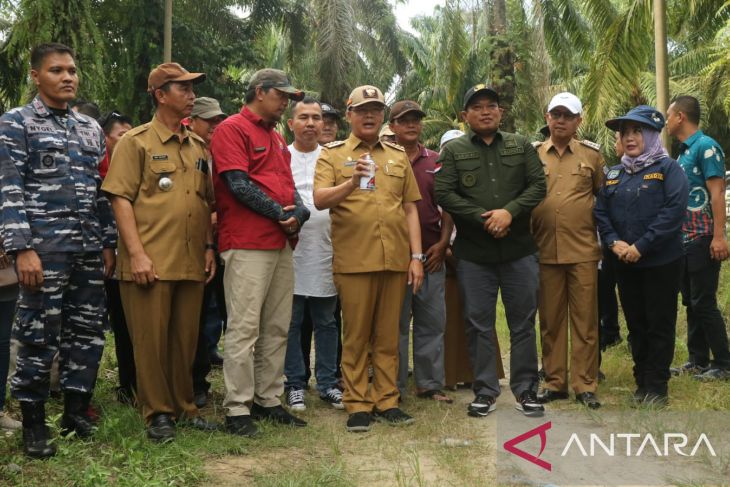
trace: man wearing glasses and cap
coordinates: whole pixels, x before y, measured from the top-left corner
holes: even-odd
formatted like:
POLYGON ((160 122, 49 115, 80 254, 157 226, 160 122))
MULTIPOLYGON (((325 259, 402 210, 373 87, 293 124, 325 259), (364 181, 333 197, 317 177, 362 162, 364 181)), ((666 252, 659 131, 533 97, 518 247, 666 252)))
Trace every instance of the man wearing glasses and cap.
POLYGON ((169 441, 175 438, 175 423, 209 431, 216 427, 200 417, 193 400, 191 370, 197 343, 198 330, 197 321, 189 319, 200 315, 204 284, 215 276, 215 265, 210 216, 213 197, 204 142, 180 123, 191 112, 195 98, 192 84, 204 81, 204 73, 191 73, 176 63, 165 63, 152 70, 148 78, 148 89, 156 109, 153 120, 129 131, 117 145, 102 189, 110 195, 120 235, 118 274, 123 305, 132 341, 137 374, 137 400, 147 424, 148 438, 158 441, 169 441))
POLYGON ((225 263, 224 284, 228 318, 223 368, 226 390, 224 406, 227 410, 226 427, 229 432, 243 436, 254 436, 258 431, 252 420, 266 420, 293 426, 305 426, 306 422, 289 414, 281 405, 280 397, 284 391, 283 373, 289 326, 291 321, 294 278, 292 251, 301 227, 309 217, 309 212, 296 191, 291 169, 291 155, 282 136, 274 130, 292 100, 302 100, 305 93, 293 87, 285 73, 274 69, 263 69, 253 74, 245 95, 245 105, 240 112, 227 118, 217 128, 211 141, 218 220, 219 250, 225 263))
POLYGON ((593 409, 601 407, 596 395, 598 366, 598 306, 597 302, 598 262, 602 256, 598 243, 596 226, 593 216, 594 201, 603 181, 605 164, 596 144, 574 138, 581 123, 582 103, 573 93, 564 92, 552 97, 545 116, 549 129, 549 138, 536 146, 543 165, 547 184, 547 197, 532 211, 532 232, 539 249, 540 267, 540 288, 539 301, 543 364, 545 373, 545 388, 537 397, 543 403, 569 398, 568 385, 574 390, 577 401, 593 409), (569 334, 571 343, 570 355, 568 346, 569 334))
POLYGON ((330 209, 333 253, 333 276, 341 303, 343 315, 343 347, 341 368, 345 385, 343 400, 348 415, 347 430, 351 432, 364 432, 370 429, 374 412, 377 419, 393 425, 411 424, 414 419, 398 408, 399 391, 397 386, 399 318, 407 283, 412 285, 412 293, 418 292, 423 279, 421 237, 416 203, 421 197, 410 163, 403 148, 389 142, 380 141, 378 137, 384 118, 385 103, 382 92, 374 86, 361 86, 352 91, 347 103, 347 119, 353 129, 347 140, 329 143, 322 149, 316 167, 314 185, 314 203, 318 210, 330 209), (370 167, 374 170, 374 188, 361 188, 361 178, 371 179, 370 167), (374 370, 372 385, 368 384, 368 361, 374 370))
POLYGON ((530 212, 544 198, 546 190, 544 172, 537 154, 526 137, 499 131, 502 113, 497 92, 481 83, 469 89, 465 95, 462 116, 468 126, 467 134, 450 142, 443 148, 440 159, 442 166, 436 176, 435 191, 438 203, 453 217, 457 230, 452 252, 458 260, 457 273, 464 300, 467 338, 475 378, 473 384, 475 398, 468 408, 468 415, 476 417, 486 416, 496 408, 495 400, 501 391, 497 375, 495 338, 496 300, 500 291, 505 310, 511 343, 510 387, 517 401, 516 408, 527 416, 541 416, 545 410, 536 397, 538 381, 535 331, 538 285, 537 247, 530 233, 530 212))
POLYGON ((341 119, 339 112, 331 105, 327 103, 321 103, 323 124, 322 132, 318 140, 318 145, 323 145, 332 142, 336 140, 339 127, 339 122, 341 119))

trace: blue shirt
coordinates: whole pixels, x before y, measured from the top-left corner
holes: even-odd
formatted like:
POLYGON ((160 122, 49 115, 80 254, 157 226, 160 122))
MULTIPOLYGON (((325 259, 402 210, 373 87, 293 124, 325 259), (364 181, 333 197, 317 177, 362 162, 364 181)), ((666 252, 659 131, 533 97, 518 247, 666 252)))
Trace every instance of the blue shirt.
POLYGON ((724 154, 720 146, 715 140, 699 130, 681 144, 678 162, 687 176, 689 183, 689 199, 684 223, 682 228, 685 244, 700 237, 713 234, 713 221, 710 195, 705 181, 713 177, 724 177, 724 154))
POLYGON ((668 156, 632 175, 623 170, 621 165, 614 166, 608 173, 603 187, 598 195, 594 213, 602 240, 607 245, 619 240, 635 245, 641 256, 640 260, 631 266, 648 267, 663 265, 680 257, 683 253, 681 228, 688 200, 688 181, 679 164, 668 156))

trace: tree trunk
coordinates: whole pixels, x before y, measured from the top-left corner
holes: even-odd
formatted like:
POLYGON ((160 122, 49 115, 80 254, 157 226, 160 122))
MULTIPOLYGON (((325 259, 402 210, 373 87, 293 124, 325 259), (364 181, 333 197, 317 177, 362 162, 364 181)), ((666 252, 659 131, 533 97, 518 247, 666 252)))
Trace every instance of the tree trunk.
POLYGON ((493 45, 491 53, 491 62, 492 66, 491 85, 500 94, 500 105, 504 108, 501 129, 512 133, 515 129, 514 115, 511 110, 515 97, 514 53, 507 36, 507 17, 506 0, 486 0, 485 5, 487 10, 489 35, 493 41, 493 45))

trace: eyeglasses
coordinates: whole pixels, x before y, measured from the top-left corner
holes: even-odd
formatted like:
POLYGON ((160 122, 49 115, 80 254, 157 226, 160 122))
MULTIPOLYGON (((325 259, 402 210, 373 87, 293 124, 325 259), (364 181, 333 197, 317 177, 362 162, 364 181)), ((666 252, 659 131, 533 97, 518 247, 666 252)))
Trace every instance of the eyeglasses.
POLYGON ((571 121, 576 119, 579 115, 568 112, 548 112, 548 114, 552 120, 560 120, 561 118, 567 121, 571 121))

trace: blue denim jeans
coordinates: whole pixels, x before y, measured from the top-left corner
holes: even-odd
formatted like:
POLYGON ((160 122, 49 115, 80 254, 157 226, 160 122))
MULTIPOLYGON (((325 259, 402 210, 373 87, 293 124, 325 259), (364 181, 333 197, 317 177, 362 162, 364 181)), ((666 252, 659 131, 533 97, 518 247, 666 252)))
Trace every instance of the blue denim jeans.
POLYGON ((7 377, 9 368, 10 350, 10 340, 16 301, 13 300, 9 301, 0 301, 0 411, 3 411, 5 402, 7 377))
POLYGON ((285 388, 293 387, 304 388, 306 384, 306 371, 301 346, 301 325, 304 319, 305 303, 308 303, 314 330, 315 352, 315 375, 317 383, 317 390, 322 394, 336 385, 337 355, 338 332, 335 319, 335 312, 337 296, 325 297, 308 297, 294 294, 293 300, 292 319, 288 335, 288 341, 284 369, 286 377, 285 388))

